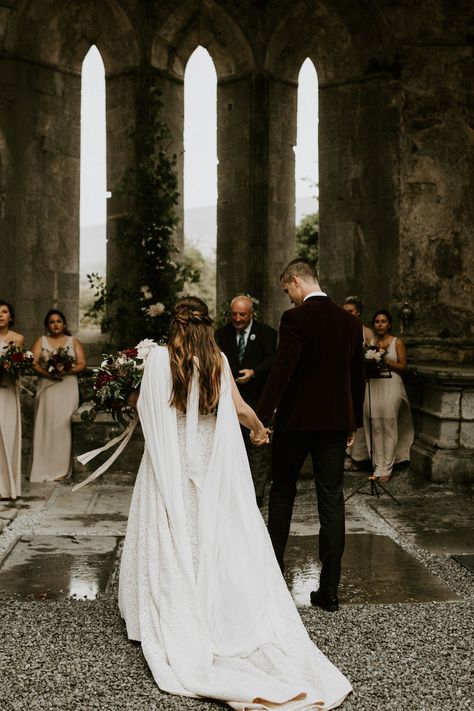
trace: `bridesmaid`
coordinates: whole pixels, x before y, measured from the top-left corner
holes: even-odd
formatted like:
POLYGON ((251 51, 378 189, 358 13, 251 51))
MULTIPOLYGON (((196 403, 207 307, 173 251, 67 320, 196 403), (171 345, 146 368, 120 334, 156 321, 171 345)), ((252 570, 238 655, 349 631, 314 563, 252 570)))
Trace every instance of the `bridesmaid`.
POLYGON ((72 473, 72 439, 70 419, 79 404, 79 393, 77 375, 86 368, 86 358, 84 349, 80 342, 70 334, 64 314, 56 309, 52 309, 45 315, 44 324, 47 334, 37 339, 32 348, 35 370, 39 375, 35 406, 35 418, 33 448, 33 460, 29 481, 38 482, 67 479, 72 473), (72 356, 74 363, 71 369, 60 374, 49 372, 42 366, 59 348, 63 348, 72 356))
MULTIPOLYGON (((0 499, 15 499, 21 495, 21 422, 19 388, 18 383, 11 375, 4 371, 0 373, 1 378, 0 383, 0 499)), ((11 329, 14 324, 15 318, 13 306, 6 301, 0 300, 0 353, 12 343, 20 347, 24 345, 24 337, 11 329)))
POLYGON ((385 309, 380 309, 374 313, 372 321, 375 334, 371 344, 386 352, 386 361, 391 371, 391 378, 385 378, 368 380, 364 408, 364 424, 368 449, 373 451, 374 476, 383 484, 390 480, 395 462, 409 461, 411 447, 414 437, 414 431, 410 405, 401 375, 406 370, 407 362, 406 349, 402 340, 392 335, 392 315, 385 309))

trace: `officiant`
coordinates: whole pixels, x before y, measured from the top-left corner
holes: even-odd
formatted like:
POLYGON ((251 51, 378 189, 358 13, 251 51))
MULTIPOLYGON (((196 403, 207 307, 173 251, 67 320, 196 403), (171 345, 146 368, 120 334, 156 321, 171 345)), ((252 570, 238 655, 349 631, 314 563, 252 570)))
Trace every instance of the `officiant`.
MULTIPOLYGON (((218 345, 227 357, 236 383, 243 399, 254 409, 259 400, 275 357, 278 332, 269 326, 255 319, 252 300, 247 295, 237 295, 232 300, 230 306, 230 322, 216 331, 215 337, 218 345)), ((269 447, 257 447, 250 442, 248 430, 242 427, 242 430, 255 488, 257 503, 260 508, 263 504, 266 482, 269 476, 270 458, 269 447)))

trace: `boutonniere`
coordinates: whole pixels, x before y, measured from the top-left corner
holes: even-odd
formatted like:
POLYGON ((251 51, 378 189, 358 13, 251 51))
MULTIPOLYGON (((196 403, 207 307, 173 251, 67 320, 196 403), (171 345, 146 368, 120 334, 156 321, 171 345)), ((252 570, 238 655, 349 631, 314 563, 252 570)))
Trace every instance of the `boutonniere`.
POLYGON ((254 341, 256 338, 256 334, 250 334, 249 339, 249 340, 254 341))

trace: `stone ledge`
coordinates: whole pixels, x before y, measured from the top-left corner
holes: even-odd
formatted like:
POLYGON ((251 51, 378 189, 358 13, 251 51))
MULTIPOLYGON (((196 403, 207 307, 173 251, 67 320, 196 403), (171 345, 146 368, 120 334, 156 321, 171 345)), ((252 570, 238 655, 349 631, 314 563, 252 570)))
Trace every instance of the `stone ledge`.
POLYGON ((454 449, 441 449, 435 444, 418 437, 412 446, 410 454, 410 467, 430 481, 440 483, 452 482, 459 483, 465 483, 474 482, 473 450, 460 448, 454 449))

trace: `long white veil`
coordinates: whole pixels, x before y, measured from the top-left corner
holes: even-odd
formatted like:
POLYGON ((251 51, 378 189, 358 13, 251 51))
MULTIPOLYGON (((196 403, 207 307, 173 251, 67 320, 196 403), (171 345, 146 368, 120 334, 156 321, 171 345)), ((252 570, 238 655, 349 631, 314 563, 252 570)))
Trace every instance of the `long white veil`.
POLYGON ((289 709, 334 708, 352 690, 348 681, 311 642, 302 623, 276 561, 266 528, 257 505, 248 461, 232 397, 230 369, 224 354, 220 396, 211 453, 205 471, 195 465, 198 446, 198 373, 196 368, 187 403, 185 447, 180 449, 176 409, 169 404, 172 387, 168 348, 158 346, 149 354, 145 369, 138 406, 146 446, 144 457, 134 489, 120 575, 119 604, 130 637, 141 641, 144 655, 160 688, 171 693, 222 699, 235 709, 289 709), (184 470, 198 489, 198 561, 188 530, 183 492, 184 470))

